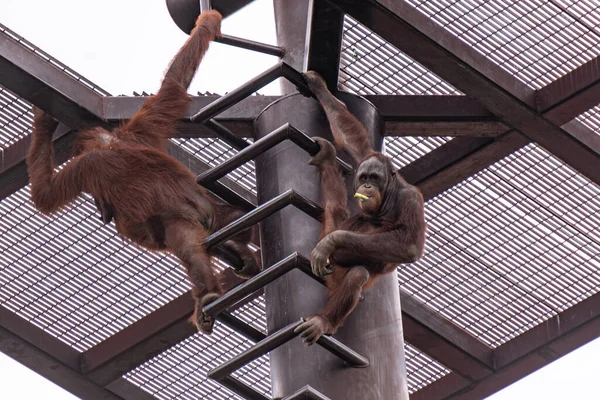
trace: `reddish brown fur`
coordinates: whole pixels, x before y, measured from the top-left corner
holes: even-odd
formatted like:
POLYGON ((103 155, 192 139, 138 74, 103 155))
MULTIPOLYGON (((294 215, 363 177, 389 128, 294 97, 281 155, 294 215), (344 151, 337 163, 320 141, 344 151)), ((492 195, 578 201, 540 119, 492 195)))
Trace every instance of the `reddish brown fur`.
MULTIPOLYGON (((208 300, 212 300, 223 291, 213 273, 209 255, 201 242, 205 237, 240 216, 243 212, 218 202, 197 185, 195 176, 192 172, 166 152, 167 139, 176 135, 178 122, 183 118, 190 102, 187 89, 211 41, 220 34, 221 15, 214 10, 201 14, 189 38, 173 60, 156 95, 149 98, 131 120, 111 132, 99 127, 81 132, 74 147, 76 155, 57 173, 53 173, 53 147, 51 137, 58 122, 36 109, 33 127, 32 144, 27 157, 32 199, 36 207, 44 213, 54 212, 72 201, 82 192, 90 193, 103 213, 111 213, 105 221, 114 215, 117 231, 139 245, 152 250, 168 249, 179 258, 187 269, 196 302, 195 320, 199 328, 207 332, 212 331, 212 320, 204 317, 200 310, 208 300)), ((249 231, 224 244, 247 262, 244 272, 248 274, 256 273, 257 263, 247 246, 250 237, 249 231)))
POLYGON ((405 181, 395 170, 390 159, 372 149, 365 128, 329 91, 321 77, 313 72, 308 72, 305 77, 313 93, 322 106, 330 123, 336 146, 348 152, 358 165, 354 191, 369 195, 370 199, 360 203, 362 212, 349 218, 346 199, 346 189, 340 169, 335 160, 336 153, 333 145, 324 139, 316 138, 322 150, 309 162, 316 166, 320 177, 322 195, 325 208, 323 226, 319 242, 311 254, 311 264, 316 275, 324 275, 329 292, 329 301, 322 311, 309 317, 297 330, 303 339, 310 344, 315 343, 322 334, 334 334, 357 304, 362 291, 372 286, 379 277, 395 270, 398 264, 414 262, 422 256, 425 240, 425 229, 423 199, 419 190, 405 181))

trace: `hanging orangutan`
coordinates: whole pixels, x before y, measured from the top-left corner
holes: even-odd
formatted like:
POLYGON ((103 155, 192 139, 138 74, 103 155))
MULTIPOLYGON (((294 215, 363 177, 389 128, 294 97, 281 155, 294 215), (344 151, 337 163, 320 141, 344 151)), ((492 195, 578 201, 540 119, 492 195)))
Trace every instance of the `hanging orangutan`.
MULTIPOLYGON (((26 158, 31 185, 31 196, 36 208, 44 213, 51 213, 71 202, 84 191, 94 198, 105 223, 114 218, 118 233, 145 248, 152 250, 167 250, 179 258, 185 267, 192 286, 196 309, 190 320, 204 333, 212 333, 214 320, 202 313, 202 307, 222 295, 222 288, 214 273, 210 257, 217 250, 204 248, 203 241, 206 237, 241 216, 243 211, 218 201, 197 184, 195 174, 166 152, 167 139, 176 135, 178 122, 183 118, 191 100, 186 92, 211 41, 220 35, 221 15, 215 11, 206 11, 200 15, 190 36, 170 64, 157 94, 148 98, 138 112, 126 123, 111 131, 97 127, 80 132, 74 145, 75 156, 58 172, 54 172, 52 135, 58 122, 40 110, 35 110, 31 147, 26 158)), ((259 272, 260 268, 254 255, 247 246, 251 235, 249 230, 224 243, 224 247, 238 255, 244 264, 238 274, 247 278, 259 272)))

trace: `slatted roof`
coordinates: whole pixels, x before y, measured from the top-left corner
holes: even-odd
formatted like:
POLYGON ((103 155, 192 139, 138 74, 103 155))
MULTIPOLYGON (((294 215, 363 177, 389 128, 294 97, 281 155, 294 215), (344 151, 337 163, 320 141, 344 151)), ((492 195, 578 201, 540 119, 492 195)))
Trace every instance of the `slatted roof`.
MULTIPOLYGON (((600 313, 597 296, 600 285, 600 189, 598 183, 529 139, 517 139, 510 149, 503 135, 496 138, 434 136, 430 137, 386 137, 384 150, 401 172, 440 167, 413 180, 425 188, 428 235, 426 254, 419 262, 398 268, 399 289, 425 311, 404 310, 407 316, 447 343, 442 354, 422 340, 423 335, 406 327, 406 354, 409 390, 415 399, 447 398, 466 387, 485 388, 488 380, 470 377, 470 362, 481 363, 493 373, 507 367, 536 346, 552 345, 553 321, 563 319, 567 325, 586 312, 592 317, 600 313), (461 142, 470 152, 447 155, 449 146, 461 142), (465 353, 465 359, 455 360, 449 350, 465 353), (462 331, 460 343, 453 341, 455 327, 462 331), (482 352, 494 359, 494 365, 483 362, 482 352), (551 340, 537 334, 543 329, 551 340), (420 317, 431 314, 436 322, 420 317)), ((3 193, 0 203, 0 303, 11 315, 15 315, 84 356, 181 297, 190 289, 183 272, 173 257, 138 250, 118 237, 112 225, 102 226, 91 198, 83 197, 54 217, 43 217, 32 208, 28 186, 3 193)), ((466 44, 531 90, 542 90, 560 78, 596 59, 600 50, 600 6, 591 1, 531 0, 499 4, 480 1, 405 1, 460 42, 466 44)), ((360 95, 436 96, 445 95, 464 97, 461 88, 448 82, 358 21, 359 16, 345 16, 339 71, 339 88, 360 95)), ((233 399, 241 398, 206 377, 207 371, 247 349, 253 343, 219 323, 211 337, 194 334, 124 372, 122 380, 158 399, 233 399)), ((2 152, 2 175, 9 177, 19 164, 4 165, 5 158, 30 134, 30 102, 10 90, 0 76, 0 148, 2 152)), ((173 139, 173 143, 203 166, 216 166, 237 152, 218 138, 173 139)), ((0 33, 96 94, 106 98, 110 95, 0 24, 0 33)), ((270 395, 269 360, 264 356, 236 372, 235 376, 265 395, 270 395)), ((257 297, 233 313, 262 332, 267 331, 264 298, 257 297)), ((254 165, 252 161, 228 175, 228 183, 256 196, 254 165)), ((570 119, 580 122, 587 135, 600 133, 598 95, 595 103, 575 113, 570 119)), ((15 327, 0 319, 0 328, 10 330, 15 327)), ((344 0, 333 2, 346 8, 344 0)), ((129 391, 131 399, 141 394, 129 391)), ((600 80, 597 71, 592 83, 600 80)))
POLYGON ((539 89, 599 55, 600 49, 597 44, 600 34, 598 28, 599 6, 595 1, 539 0, 500 2, 434 0, 409 0, 408 2, 448 31, 468 44, 530 87, 539 89))

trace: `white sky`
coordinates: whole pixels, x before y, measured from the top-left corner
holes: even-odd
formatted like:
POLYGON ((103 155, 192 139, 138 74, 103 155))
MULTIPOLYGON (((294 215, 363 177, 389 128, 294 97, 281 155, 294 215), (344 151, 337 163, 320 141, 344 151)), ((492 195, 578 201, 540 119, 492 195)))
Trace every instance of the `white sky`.
MULTIPOLYGON (((112 0, 96 1, 74 0, 0 0, 0 22, 101 87, 114 95, 156 91, 169 61, 187 37, 171 20, 163 0, 112 0)), ((589 400, 600 398, 600 385, 597 380, 597 363, 600 358, 600 340, 596 340, 494 395, 488 400, 514 400, 538 398, 546 400, 560 399, 589 400)), ((222 94, 233 89, 277 62, 276 58, 213 43, 190 89, 190 93, 209 91, 222 94)), ((75 399, 75 397, 4 355, 0 352, 0 399, 33 399, 58 400, 75 399)), ((252 4, 223 22, 223 33, 275 45, 275 30, 271 0, 257 0, 252 4)), ((260 90, 261 94, 279 94, 278 86, 276 82, 260 90)))

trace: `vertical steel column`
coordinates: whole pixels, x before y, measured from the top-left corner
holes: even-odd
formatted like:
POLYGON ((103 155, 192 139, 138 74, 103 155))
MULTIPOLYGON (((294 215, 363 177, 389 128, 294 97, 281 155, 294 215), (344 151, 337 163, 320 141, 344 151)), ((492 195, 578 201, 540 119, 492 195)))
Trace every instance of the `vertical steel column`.
MULTIPOLYGON (((282 59, 293 68, 301 72, 305 71, 306 59, 306 40, 307 30, 309 26, 309 16, 312 0, 274 0, 274 9, 276 29, 278 45, 284 49, 285 53, 282 59)), ((295 92, 296 87, 285 79, 279 79, 283 94, 289 94, 295 92)))
MULTIPOLYGON (((270 353, 273 396, 279 398, 292 394, 305 385, 309 385, 332 399, 355 400, 408 400, 400 302, 396 273, 383 278, 365 294, 359 305, 335 337, 370 360, 371 365, 363 369, 350 368, 323 349, 315 346, 308 348, 298 339, 291 341, 270 353)), ((268 151, 256 160, 259 202, 264 202, 292 188, 315 202, 321 203, 319 181, 314 169, 306 163, 310 157, 295 145, 287 141, 268 151)), ((326 302, 326 289, 299 271, 293 271, 265 287, 269 333, 320 310, 326 302)), ((289 207, 260 223, 261 245, 264 265, 271 265, 296 251, 308 257, 320 233, 320 224, 294 208, 289 207)), ((325 115, 316 101, 293 93, 268 106, 255 122, 255 138, 259 139, 287 122, 310 136, 319 136, 332 139, 325 115)), ((278 45, 285 49, 284 61, 300 71, 304 71, 307 30, 312 0, 274 0, 278 45)), ((343 94, 341 98, 372 135, 373 148, 382 149, 382 123, 379 113, 372 104, 358 96, 343 94)), ((289 94, 295 91, 294 86, 283 83, 283 92, 289 94)), ((355 201, 349 191, 349 204, 356 206, 355 201)), ((347 184, 352 184, 349 176, 347 184)))
MULTIPOLYGON (((273 394, 276 399, 290 394, 307 384, 333 399, 367 399, 408 400, 401 319, 400 301, 396 273, 383 278, 372 288, 365 293, 364 298, 335 337, 370 360, 371 365, 363 369, 349 368, 325 350, 316 346, 308 348, 297 338, 270 353, 273 394)), ((313 167, 307 164, 309 156, 291 142, 285 142, 269 150, 256 160, 259 202, 264 202, 292 188, 315 202, 320 202, 319 182, 313 167)), ((296 269, 268 285, 265 290, 269 333, 273 332, 305 316, 319 311, 325 303, 326 292, 323 286, 296 269)), ((321 225, 295 208, 289 207, 262 222, 260 226, 263 265, 272 265, 295 251, 308 257, 319 235, 321 225)), ((267 107, 254 123, 257 140, 287 122, 309 135, 331 138, 325 117, 317 102, 297 93, 285 97, 267 107)), ((343 100, 354 115, 358 117, 373 135, 375 147, 380 149, 382 125, 380 117, 373 105, 360 97, 344 94, 343 100)), ((349 197, 349 204, 355 204, 356 200, 349 197)))
MULTIPOLYGON (((371 365, 363 369, 349 368, 325 350, 317 347, 306 348, 298 338, 270 352, 273 394, 276 399, 290 394, 307 384, 333 399, 369 399, 408 400, 401 319, 400 300, 396 274, 390 274, 382 279, 365 294, 364 298, 336 337, 356 351, 369 358, 371 365)), ((259 202, 264 202, 289 189, 294 189, 313 201, 320 202, 319 183, 314 168, 307 165, 309 155, 292 143, 285 142, 269 150, 256 160, 259 202)), ((322 309, 326 300, 326 290, 319 284, 296 269, 265 287, 269 333, 322 309)), ((296 209, 289 207, 260 223, 263 265, 271 265, 296 251, 308 257, 319 235, 320 224, 296 209)), ((298 94, 291 94, 268 106, 255 121, 255 138, 259 139, 287 122, 311 136, 331 137, 326 119, 317 102, 298 94)), ((351 112, 358 117, 371 133, 375 148, 380 148, 382 141, 382 122, 379 114, 372 104, 357 96, 345 94, 341 97, 351 112)), ((350 205, 356 201, 349 196, 350 205)))

